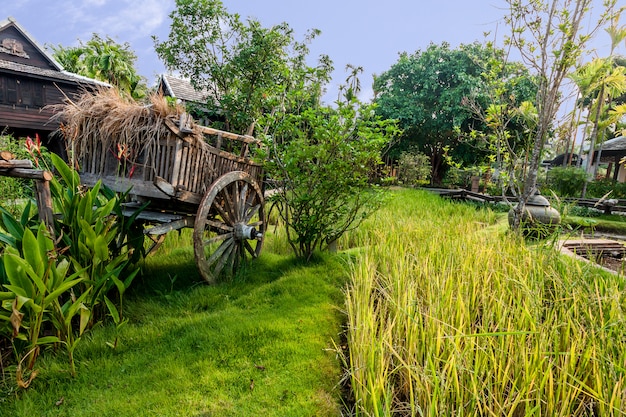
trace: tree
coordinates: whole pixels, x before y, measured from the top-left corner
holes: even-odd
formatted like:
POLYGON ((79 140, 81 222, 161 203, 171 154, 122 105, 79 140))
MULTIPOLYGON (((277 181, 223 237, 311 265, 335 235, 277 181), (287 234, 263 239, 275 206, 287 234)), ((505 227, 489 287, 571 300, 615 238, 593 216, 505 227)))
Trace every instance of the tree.
POLYGON ((243 21, 238 14, 230 14, 219 0, 177 0, 168 39, 162 42, 155 38, 157 52, 167 65, 190 79, 195 86, 209 90, 215 102, 211 103, 224 117, 225 129, 255 135, 263 139, 266 145, 255 157, 266 161, 265 168, 270 181, 277 185, 275 197, 280 215, 286 226, 289 243, 298 257, 309 259, 315 251, 331 244, 347 230, 355 227, 374 208, 377 194, 369 184, 370 176, 380 160, 380 151, 397 129, 392 121, 382 121, 374 112, 374 106, 359 103, 356 96, 360 87, 358 75, 363 69, 351 65, 346 68, 351 70, 336 108, 322 105, 321 99, 333 69, 332 62, 326 55, 321 55, 316 66, 310 66, 308 45, 320 32, 312 29, 301 43, 294 40, 293 32, 287 23, 266 28, 253 18, 243 21))
POLYGON ((308 89, 308 97, 318 101, 321 96, 321 82, 327 82, 332 71, 332 63, 324 56, 320 57, 318 68, 308 68, 305 61, 308 51, 307 44, 320 33, 316 30, 310 31, 303 42, 296 42, 291 28, 286 22, 266 29, 255 19, 248 19, 244 22, 238 14, 230 14, 219 0, 176 0, 176 8, 170 15, 172 22, 168 39, 162 42, 154 38, 156 52, 169 69, 176 70, 189 79, 195 87, 205 89, 211 93, 211 105, 216 106, 224 117, 224 129, 252 135, 257 121, 264 112, 290 104, 281 101, 287 96, 286 91, 293 89, 308 89))
POLYGON ((492 58, 476 61, 483 69, 481 76, 483 80, 481 96, 485 102, 480 102, 474 97, 464 97, 463 102, 482 123, 478 125, 483 130, 472 130, 469 135, 471 140, 482 142, 488 150, 488 162, 493 171, 492 179, 499 185, 504 198, 510 192, 516 195, 520 194, 517 178, 526 171, 526 158, 524 158, 530 148, 529 131, 536 122, 536 110, 533 101, 537 91, 535 79, 529 73, 526 67, 518 62, 509 62, 506 51, 494 47, 492 42, 488 42, 485 47, 491 51, 492 58))
POLYGON ((585 45, 597 28, 605 24, 609 18, 609 12, 615 4, 617 0, 604 0, 604 13, 599 18, 597 26, 587 33, 583 33, 582 23, 589 14, 592 0, 507 0, 510 12, 505 19, 512 32, 506 41, 518 50, 527 66, 536 72, 538 79, 538 88, 535 102, 537 109, 537 123, 532 132, 533 145, 519 203, 515 208, 512 225, 513 229, 519 229, 526 203, 530 197, 536 193, 538 172, 542 152, 562 99, 561 87, 564 79, 578 61, 585 49, 585 45))
POLYGON ((404 131, 404 135, 391 151, 398 154, 413 147, 431 157, 431 179, 433 183, 440 183, 447 168, 447 157, 468 164, 474 164, 481 161, 487 154, 484 149, 468 141, 470 131, 483 128, 481 122, 465 102, 469 98, 482 108, 487 101, 485 82, 482 75, 489 60, 493 59, 494 55, 492 50, 477 43, 459 46, 457 50, 452 50, 446 42, 439 45, 432 44, 424 51, 417 51, 413 54, 402 53, 398 61, 387 71, 376 77, 374 83, 375 101, 378 105, 377 111, 381 116, 399 120, 400 126, 404 131))
POLYGON ((133 98, 138 99, 145 96, 147 88, 144 78, 138 74, 135 68, 136 56, 128 43, 119 44, 109 37, 103 38, 94 32, 91 39, 84 44, 81 40, 79 47, 64 47, 60 45, 52 47, 54 58, 68 71, 109 83, 116 87, 133 98))

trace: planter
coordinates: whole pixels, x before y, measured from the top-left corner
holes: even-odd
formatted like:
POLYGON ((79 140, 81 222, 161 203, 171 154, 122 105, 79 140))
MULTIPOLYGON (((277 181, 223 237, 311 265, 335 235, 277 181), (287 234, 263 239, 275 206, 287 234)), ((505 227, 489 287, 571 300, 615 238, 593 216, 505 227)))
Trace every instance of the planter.
MULTIPOLYGON (((558 210, 551 207, 549 201, 544 197, 539 194, 531 196, 525 206, 521 221, 524 228, 543 226, 555 226, 560 224, 561 218, 558 210)), ((514 213, 517 206, 516 204, 508 213, 508 217, 509 225, 513 225, 514 213)))

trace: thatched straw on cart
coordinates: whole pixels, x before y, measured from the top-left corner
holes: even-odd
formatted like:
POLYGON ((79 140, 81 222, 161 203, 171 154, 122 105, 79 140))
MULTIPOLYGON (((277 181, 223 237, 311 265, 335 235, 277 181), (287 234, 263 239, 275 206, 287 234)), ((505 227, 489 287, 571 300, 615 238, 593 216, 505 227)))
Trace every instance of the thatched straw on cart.
POLYGON ((57 117, 61 122, 61 131, 65 138, 69 153, 74 158, 81 160, 94 149, 94 145, 98 140, 102 145, 102 149, 108 149, 114 152, 123 152, 126 160, 134 162, 134 158, 140 155, 159 136, 172 134, 165 124, 165 118, 177 119, 184 110, 181 106, 173 106, 161 95, 153 94, 148 105, 140 104, 120 95, 116 89, 100 89, 94 92, 85 92, 76 100, 67 99, 63 105, 57 107, 57 117))

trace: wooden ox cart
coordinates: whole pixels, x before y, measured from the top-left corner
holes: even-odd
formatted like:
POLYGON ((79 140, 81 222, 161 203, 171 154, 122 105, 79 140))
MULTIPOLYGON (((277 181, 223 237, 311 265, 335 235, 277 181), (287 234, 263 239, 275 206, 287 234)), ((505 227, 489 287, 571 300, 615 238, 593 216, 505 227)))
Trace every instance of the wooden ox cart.
POLYGON ((62 127, 70 154, 75 156, 82 182, 90 187, 100 180, 116 192, 130 192, 131 200, 126 206, 126 214, 130 215, 147 201, 148 207, 139 213, 137 219, 144 223, 143 232, 158 246, 169 231, 193 227, 193 242, 195 259, 201 276, 211 284, 221 272, 236 270, 241 261, 260 254, 266 228, 263 189, 263 167, 250 157, 250 148, 259 144, 256 139, 194 124, 183 114, 161 114, 149 106, 123 105, 97 111, 91 110, 85 115, 68 114, 85 105, 79 103, 74 110, 64 112, 67 120, 62 127))

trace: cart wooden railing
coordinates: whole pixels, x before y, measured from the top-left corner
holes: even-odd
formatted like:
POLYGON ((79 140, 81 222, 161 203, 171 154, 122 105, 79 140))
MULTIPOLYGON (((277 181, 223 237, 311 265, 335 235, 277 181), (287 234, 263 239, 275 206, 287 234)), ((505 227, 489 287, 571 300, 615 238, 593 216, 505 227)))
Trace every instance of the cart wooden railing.
POLYGON ((76 162, 82 182, 90 187, 100 181, 116 192, 129 192, 133 200, 127 207, 129 215, 134 207, 149 201, 149 207, 137 217, 146 224, 144 232, 158 245, 169 231, 192 226, 195 258, 201 275, 210 284, 223 270, 235 271, 245 256, 257 257, 260 253, 265 230, 263 187, 263 165, 251 158, 251 146, 259 146, 259 141, 252 136, 240 135, 204 126, 185 126, 182 116, 179 121, 169 118, 162 120, 164 127, 150 130, 151 134, 139 147, 136 142, 129 146, 123 142, 123 138, 105 137, 94 130, 81 139, 81 154, 76 162))

